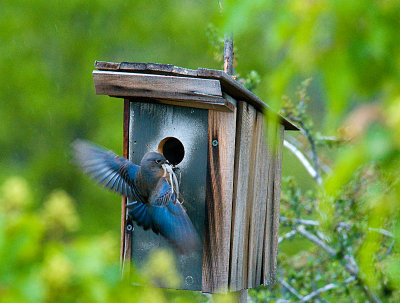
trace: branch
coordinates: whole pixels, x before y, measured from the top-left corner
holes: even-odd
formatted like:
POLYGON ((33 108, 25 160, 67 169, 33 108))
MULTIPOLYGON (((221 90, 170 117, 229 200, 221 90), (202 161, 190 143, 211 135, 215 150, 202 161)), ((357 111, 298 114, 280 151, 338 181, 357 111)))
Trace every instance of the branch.
POLYGON ((381 302, 380 298, 375 295, 375 294, 371 292, 367 286, 359 279, 358 281, 363 291, 367 297, 371 302, 377 303, 381 303, 381 302))
POLYGON ((295 230, 293 230, 289 232, 282 236, 278 238, 278 244, 282 242, 283 240, 292 238, 295 234, 296 236, 297 231, 295 230))
POLYGON ((336 251, 332 248, 326 244, 321 240, 317 237, 311 233, 305 230, 304 226, 300 225, 299 227, 298 225, 297 231, 305 237, 314 243, 318 246, 325 250, 331 257, 336 257, 337 255, 336 251))
POLYGON ((312 158, 314 165, 316 173, 316 177, 317 183, 321 178, 321 177, 319 173, 319 162, 316 149, 316 145, 314 139, 311 134, 308 128, 301 119, 299 119, 290 115, 289 118, 300 125, 301 126, 300 131, 303 135, 305 135, 309 142, 311 146, 312 156, 313 154, 312 158))
POLYGON ((395 240, 392 240, 392 242, 387 251, 386 250, 386 255, 392 254, 390 253, 392 252, 395 242, 395 240))
MULTIPOLYGON (((328 291, 335 288, 339 287, 339 285, 338 284, 330 283, 312 292, 306 296, 305 296, 299 301, 301 302, 305 302, 310 301, 310 300, 324 292, 328 291)), ((350 277, 343 282, 344 284, 348 284, 354 281, 355 281, 355 279, 354 277, 350 277)))
POLYGON ((320 186, 322 184, 322 180, 318 173, 317 172, 311 164, 299 149, 297 149, 294 145, 290 143, 286 140, 284 140, 284 146, 290 150, 300 161, 306 169, 313 179, 315 179, 320 186))
POLYGON ((280 217, 280 221, 283 222, 297 223, 298 224, 314 226, 318 226, 321 224, 317 221, 305 219, 290 219, 286 217, 280 217))
MULTIPOLYGON (((285 138, 293 145, 299 150, 304 149, 304 153, 308 158, 312 158, 313 156, 312 151, 308 149, 305 148, 301 142, 291 135, 285 134, 285 138)), ((319 164, 320 164, 320 168, 326 173, 331 173, 332 171, 331 167, 330 167, 326 164, 325 163, 320 161, 319 164)))
POLYGON ((338 285, 331 283, 324 286, 325 287, 320 288, 304 297, 299 301, 301 302, 306 302, 319 295, 322 293, 338 287, 338 285))
POLYGON ((379 233, 388 237, 394 238, 394 237, 393 233, 390 232, 384 229, 380 228, 374 228, 370 227, 368 228, 370 231, 374 231, 378 233, 379 233))
POLYGON ((281 278, 280 277, 278 281, 282 284, 282 286, 285 288, 292 294, 298 298, 298 299, 302 299, 303 298, 291 285, 286 282, 281 278))
MULTIPOLYGON (((358 283, 365 294, 371 302, 377 303, 381 303, 381 300, 369 289, 358 275, 359 268, 352 257, 345 255, 343 259, 339 260, 346 270, 358 283)), ((305 230, 304 226, 300 225, 297 229, 298 232, 308 239, 327 252, 331 257, 336 258, 337 254, 335 250, 331 247, 324 243, 313 234, 305 230)))

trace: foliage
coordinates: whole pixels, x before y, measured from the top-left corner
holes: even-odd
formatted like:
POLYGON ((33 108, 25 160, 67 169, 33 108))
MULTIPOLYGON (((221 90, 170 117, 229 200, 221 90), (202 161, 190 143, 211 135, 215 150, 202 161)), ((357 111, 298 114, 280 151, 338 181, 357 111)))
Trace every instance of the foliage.
POLYGON ((388 106, 395 100, 399 92, 397 83, 399 78, 399 52, 400 44, 397 38, 397 29, 399 25, 400 5, 396 0, 379 1, 371 0, 354 2, 325 0, 309 1, 298 0, 294 1, 253 1, 246 3, 235 0, 227 0, 223 2, 224 14, 216 16, 216 24, 224 31, 233 31, 242 56, 247 59, 241 61, 242 68, 254 70, 254 60, 248 63, 244 62, 253 56, 256 48, 259 55, 256 59, 259 67, 263 68, 263 85, 258 91, 279 108, 281 97, 296 80, 310 77, 317 78, 323 86, 323 96, 328 105, 326 129, 330 132, 334 132, 344 114, 353 107, 355 103, 369 102, 370 98, 379 99, 388 106))
MULTIPOLYGON (((199 302, 207 300, 199 294, 165 291, 159 288, 133 287, 125 280, 121 280, 118 258, 118 237, 110 233, 90 238, 77 237, 76 231, 79 225, 79 219, 72 199, 66 192, 59 190, 52 193, 44 202, 43 210, 34 211, 34 202, 31 197, 31 189, 25 179, 18 177, 11 177, 1 185, 0 205, 0 302, 120 302, 124 301, 135 302, 199 302)), ((132 272, 133 278, 147 284, 152 280, 169 287, 176 287, 179 283, 171 254, 166 251, 158 250, 150 257, 145 271, 138 273, 132 272)))
MULTIPOLYGON (((398 196, 398 176, 392 172, 392 165, 396 166, 397 149, 378 149, 378 153, 365 158, 361 161, 349 164, 346 159, 347 168, 342 166, 340 171, 334 170, 321 181, 318 166, 322 161, 315 147, 316 137, 310 118, 307 114, 307 103, 308 97, 306 91, 308 80, 299 88, 297 95, 297 105, 291 98, 285 97, 285 106, 282 111, 301 125, 303 141, 296 139, 287 134, 285 139, 291 143, 297 153, 306 154, 309 149, 310 159, 315 159, 312 164, 317 176, 313 176, 317 184, 317 191, 303 191, 296 183, 293 177, 284 177, 281 202, 281 251, 279 255, 279 285, 269 290, 261 290, 252 293, 254 299, 259 300, 271 299, 303 302, 314 301, 332 301, 336 298, 344 298, 348 301, 365 302, 398 302, 400 298, 400 290, 397 277, 398 269, 398 217, 400 208, 398 196), (386 157, 390 157, 390 167, 388 161, 386 157), (341 179, 347 173, 347 179, 341 179)), ((335 149, 345 149, 352 148, 364 137, 374 150, 377 146, 367 138, 371 136, 382 144, 391 144, 390 139, 386 135, 390 130, 380 120, 367 122, 373 124, 357 133, 358 137, 334 147, 329 144, 325 153, 335 149)), ((311 165, 305 156, 299 159, 304 166, 311 165)), ((359 117, 358 110, 349 117, 359 117)), ((351 156, 355 157, 356 152, 352 150, 351 156)), ((363 114, 369 113, 362 108, 363 114)))
MULTIPOLYGON (((303 132, 287 141, 302 151, 314 172, 312 179, 288 152, 284 160, 284 173, 295 177, 285 178, 281 214, 287 218, 281 237, 296 229, 296 237, 282 241, 280 257, 281 278, 305 295, 319 286, 333 284, 338 285, 315 300, 365 301, 364 284, 383 301, 398 301, 400 285, 400 267, 398 245, 400 230, 399 210, 400 192, 398 183, 400 134, 400 43, 398 36, 400 17, 400 2, 396 0, 335 1, 329 0, 198 1, 135 1, 75 0, 67 2, 38 0, 29 2, 4 0, 0 2, 0 66, 3 72, 0 78, 0 180, 5 184, 1 195, 0 232, 1 276, 0 297, 16 301, 35 301, 56 299, 52 296, 84 296, 81 301, 94 301, 97 290, 112 300, 129 295, 118 281, 118 266, 111 261, 110 236, 99 236, 111 231, 113 236, 119 232, 119 199, 83 178, 70 163, 69 144, 78 137, 86 138, 120 152, 122 137, 122 104, 107 97, 95 96, 91 76, 94 60, 170 63, 191 68, 222 68, 221 57, 215 58, 215 51, 210 52, 207 42, 207 25, 213 23, 208 39, 220 45, 221 33, 234 32, 236 62, 235 69, 240 81, 277 110, 285 103, 284 113, 301 124, 303 132), (334 258, 298 234, 305 231, 315 235, 337 253, 334 258), (358 280, 343 284, 350 276, 342 261, 350 254, 359 268, 358 280), (301 228, 297 220, 305 218, 319 223, 301 228), (37 272, 53 271, 55 266, 60 272, 45 279, 37 272), (296 102, 282 96, 292 96, 299 84, 301 88, 296 102), (57 209, 62 209, 65 216, 58 216, 57 209), (300 83, 309 78, 314 80, 310 83, 300 83), (18 174, 24 178, 9 179, 18 174), (76 211, 72 201, 78 201, 76 211), (76 272, 82 266, 82 276, 76 272), (307 87, 310 99, 304 93, 307 87)), ((262 289, 252 294, 263 301, 267 295, 296 300, 278 283, 272 293, 262 289)), ((152 290, 138 295, 144 301, 153 295, 170 299, 167 294, 152 290)))
MULTIPOLYGON (((294 120, 302 128, 300 137, 287 135, 286 145, 302 154, 302 163, 316 182, 311 185, 303 183, 304 175, 295 179, 303 184, 298 188, 290 178, 284 189, 282 214, 286 219, 287 229, 283 229, 280 259, 282 266, 280 285, 270 294, 280 299, 295 301, 323 286, 329 286, 326 292, 306 300, 331 301, 339 299, 350 301, 395 302, 399 300, 398 258, 399 218, 399 125, 400 92, 397 84, 400 78, 399 53, 400 45, 397 35, 400 17, 400 5, 398 1, 369 1, 354 2, 321 0, 315 1, 255 1, 248 5, 234 0, 223 2, 224 13, 216 22, 218 28, 233 32, 242 57, 248 58, 258 51, 256 69, 254 63, 241 60, 237 70, 261 70, 262 83, 255 91, 269 102, 277 110, 285 103, 284 113, 294 120), (282 100, 281 95, 291 95, 302 80, 311 77, 315 80, 310 84, 303 82, 294 103, 287 97, 282 100), (290 292, 290 285, 280 293, 285 282, 294 285, 299 297, 290 292), (285 243, 292 234, 296 235, 291 245, 285 243), (307 103, 314 120, 305 111, 307 103), (311 98, 304 93, 308 84, 311 98), (304 188, 314 191, 304 193, 304 188)), ((264 291, 253 292, 254 298, 265 300, 264 291)))

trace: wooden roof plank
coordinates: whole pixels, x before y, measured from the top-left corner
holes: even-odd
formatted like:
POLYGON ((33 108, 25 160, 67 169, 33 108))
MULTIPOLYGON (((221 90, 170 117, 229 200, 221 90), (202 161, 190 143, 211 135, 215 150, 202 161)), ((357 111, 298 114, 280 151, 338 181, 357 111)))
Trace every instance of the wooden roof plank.
POLYGON ((93 77, 95 85, 96 94, 127 98, 128 97, 139 97, 157 100, 162 103, 193 107, 198 108, 211 109, 225 111, 233 111, 236 105, 222 97, 222 91, 218 80, 170 76, 149 74, 137 73, 131 73, 112 71, 93 71, 93 77))
MULTIPOLYGON (((99 61, 95 61, 95 68, 104 71, 112 71, 127 72, 142 73, 186 77, 203 78, 219 80, 223 91, 224 91, 236 99, 245 101, 254 106, 257 110, 273 112, 271 108, 253 93, 247 89, 233 78, 221 70, 201 68, 196 70, 179 67, 170 64, 150 63, 146 63, 124 62, 118 63, 99 61)), ((280 121, 285 128, 285 130, 300 130, 297 126, 285 118, 278 114, 280 121)))

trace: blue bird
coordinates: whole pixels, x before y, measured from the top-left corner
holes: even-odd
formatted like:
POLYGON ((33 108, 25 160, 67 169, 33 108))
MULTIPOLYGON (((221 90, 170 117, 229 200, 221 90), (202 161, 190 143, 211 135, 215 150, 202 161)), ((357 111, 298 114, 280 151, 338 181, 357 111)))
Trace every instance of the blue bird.
POLYGON ((163 155, 157 152, 149 152, 144 155, 139 166, 134 164, 128 160, 96 145, 82 140, 76 140, 73 144, 75 160, 83 170, 100 184, 109 189, 129 198, 131 202, 127 204, 128 212, 128 217, 132 219, 146 230, 150 228, 157 234, 161 234, 181 253, 188 253, 198 248, 199 244, 199 239, 191 221, 182 205, 178 199, 179 193, 178 182, 170 164, 163 155))

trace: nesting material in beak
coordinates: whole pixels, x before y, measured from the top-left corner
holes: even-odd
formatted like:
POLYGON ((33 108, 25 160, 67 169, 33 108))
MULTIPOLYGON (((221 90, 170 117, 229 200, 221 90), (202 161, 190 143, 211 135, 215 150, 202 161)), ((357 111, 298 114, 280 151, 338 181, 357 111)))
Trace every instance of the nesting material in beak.
POLYGON ((179 186, 177 178, 175 174, 171 165, 166 163, 161 165, 164 171, 164 173, 163 177, 168 177, 169 179, 169 183, 171 184, 172 188, 172 190, 176 192, 178 198, 179 196, 179 186))

